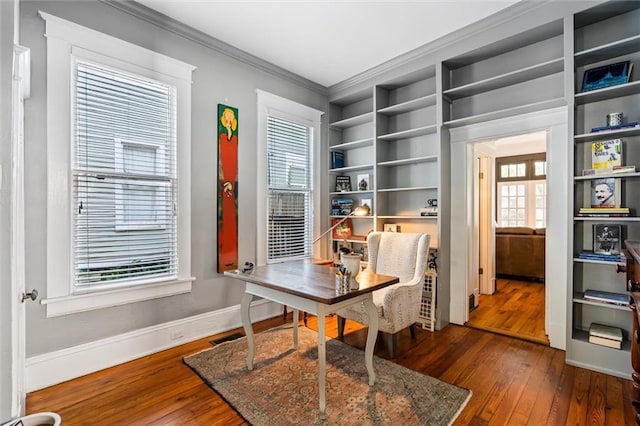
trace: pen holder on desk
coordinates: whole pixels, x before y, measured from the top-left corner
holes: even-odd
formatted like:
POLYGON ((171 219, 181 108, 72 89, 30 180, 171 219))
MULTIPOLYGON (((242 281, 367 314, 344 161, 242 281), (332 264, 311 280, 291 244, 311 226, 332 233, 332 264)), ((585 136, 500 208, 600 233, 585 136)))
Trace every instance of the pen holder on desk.
POLYGON ((350 288, 350 275, 346 275, 336 274, 335 277, 335 283, 336 293, 339 294, 344 294, 349 292, 350 288))
POLYGON ((341 261, 343 266, 351 273, 350 288, 352 290, 356 290, 360 287, 357 281, 356 282, 356 277, 360 271, 361 253, 346 254, 342 253, 341 256, 341 261))

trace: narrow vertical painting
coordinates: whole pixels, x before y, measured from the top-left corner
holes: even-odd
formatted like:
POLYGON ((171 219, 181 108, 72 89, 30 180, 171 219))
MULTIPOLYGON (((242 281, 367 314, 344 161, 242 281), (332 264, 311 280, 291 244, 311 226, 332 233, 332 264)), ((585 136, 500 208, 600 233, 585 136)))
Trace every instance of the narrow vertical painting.
POLYGON ((218 176, 217 195, 218 203, 217 207, 218 257, 218 273, 238 268, 238 206, 237 202, 238 192, 238 157, 238 109, 224 105, 218 103, 218 176))

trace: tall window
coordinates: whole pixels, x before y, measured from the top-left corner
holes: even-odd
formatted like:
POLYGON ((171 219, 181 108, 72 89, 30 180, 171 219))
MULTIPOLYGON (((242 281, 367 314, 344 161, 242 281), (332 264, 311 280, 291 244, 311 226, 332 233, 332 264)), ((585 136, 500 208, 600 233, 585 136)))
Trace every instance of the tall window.
POLYGON ((522 156, 496 158, 497 172, 497 198, 498 226, 504 227, 513 226, 526 226, 538 228, 546 227, 546 162, 545 153, 522 156))
POLYGON ((39 13, 46 22, 47 55, 47 298, 41 302, 47 306, 47 316, 62 315, 188 292, 191 288, 190 255, 190 122, 192 66, 149 50, 45 13, 39 13))
POLYGON ((264 199, 258 201, 258 264, 311 257, 313 234, 318 227, 318 218, 314 216, 314 205, 319 205, 316 184, 319 180, 317 171, 314 167, 314 161, 319 150, 320 118, 321 112, 305 106, 262 91, 258 91, 258 131, 259 135, 258 148, 258 194, 264 194, 264 199))
POLYGON ((312 222, 313 213, 312 190, 313 140, 312 129, 307 126, 273 116, 267 117, 268 198, 268 261, 277 261, 285 259, 295 259, 311 256, 312 222))
POLYGON ((176 171, 174 155, 176 149, 175 88, 143 77, 124 73, 99 65, 78 61, 75 67, 76 77, 72 84, 74 90, 75 162, 73 172, 74 205, 77 212, 73 229, 75 243, 73 252, 75 277, 75 286, 79 289, 94 286, 104 287, 120 283, 130 284, 177 277, 176 214, 173 208, 177 200, 176 171))

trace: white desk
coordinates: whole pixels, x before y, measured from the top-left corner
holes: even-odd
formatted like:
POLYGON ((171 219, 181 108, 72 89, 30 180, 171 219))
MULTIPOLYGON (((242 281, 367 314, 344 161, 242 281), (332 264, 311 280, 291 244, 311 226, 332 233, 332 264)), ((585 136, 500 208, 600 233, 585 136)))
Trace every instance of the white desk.
POLYGON ((241 316, 248 344, 247 367, 252 371, 255 347, 252 324, 250 317, 250 304, 255 297, 271 300, 293 308, 293 343, 294 349, 298 349, 298 314, 299 310, 316 315, 318 319, 319 407, 321 415, 325 414, 326 354, 325 316, 346 307, 363 301, 370 319, 365 350, 365 363, 369 376, 369 386, 375 383, 375 373, 373 367, 373 355, 378 329, 378 319, 372 296, 374 291, 399 282, 397 277, 374 274, 363 271, 357 277, 359 289, 343 294, 338 294, 335 289, 335 277, 336 269, 318 265, 303 261, 296 261, 256 267, 251 273, 244 274, 238 271, 225 271, 225 275, 244 281, 246 285, 245 292, 241 304, 241 316))

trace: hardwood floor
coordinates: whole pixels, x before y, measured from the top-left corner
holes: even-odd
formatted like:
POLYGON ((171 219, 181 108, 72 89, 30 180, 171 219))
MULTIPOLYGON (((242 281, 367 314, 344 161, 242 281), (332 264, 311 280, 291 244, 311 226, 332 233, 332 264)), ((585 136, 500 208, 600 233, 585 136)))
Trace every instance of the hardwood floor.
MULTIPOLYGON (((473 390, 473 396, 456 421, 455 425, 565 425, 629 425, 634 424, 634 413, 630 403, 631 381, 617 378, 566 365, 563 352, 546 346, 461 326, 450 325, 443 330, 432 333, 419 328, 415 341, 405 329, 399 340, 397 363, 453 384, 473 390)), ((222 399, 199 379, 182 361, 183 356, 210 348, 210 341, 238 331, 232 331, 196 341, 32 393, 27 396, 27 412, 54 411, 62 415, 64 426, 79 425, 237 425, 245 423, 222 399)), ((367 330, 347 320, 345 342, 364 349, 367 330)), ((254 330, 260 331, 283 323, 282 316, 256 324, 254 330)), ((327 334, 333 338, 337 335, 336 317, 328 317, 327 334)), ((376 347, 376 355, 386 357, 384 348, 381 344, 376 347)), ((309 328, 317 329, 316 317, 309 317, 309 328)))
POLYGON ((543 344, 549 345, 549 340, 545 333, 545 283, 513 280, 509 279, 497 279, 496 284, 497 291, 492 295, 480 295, 479 306, 470 313, 469 320, 466 325, 476 328, 523 339, 543 344))

